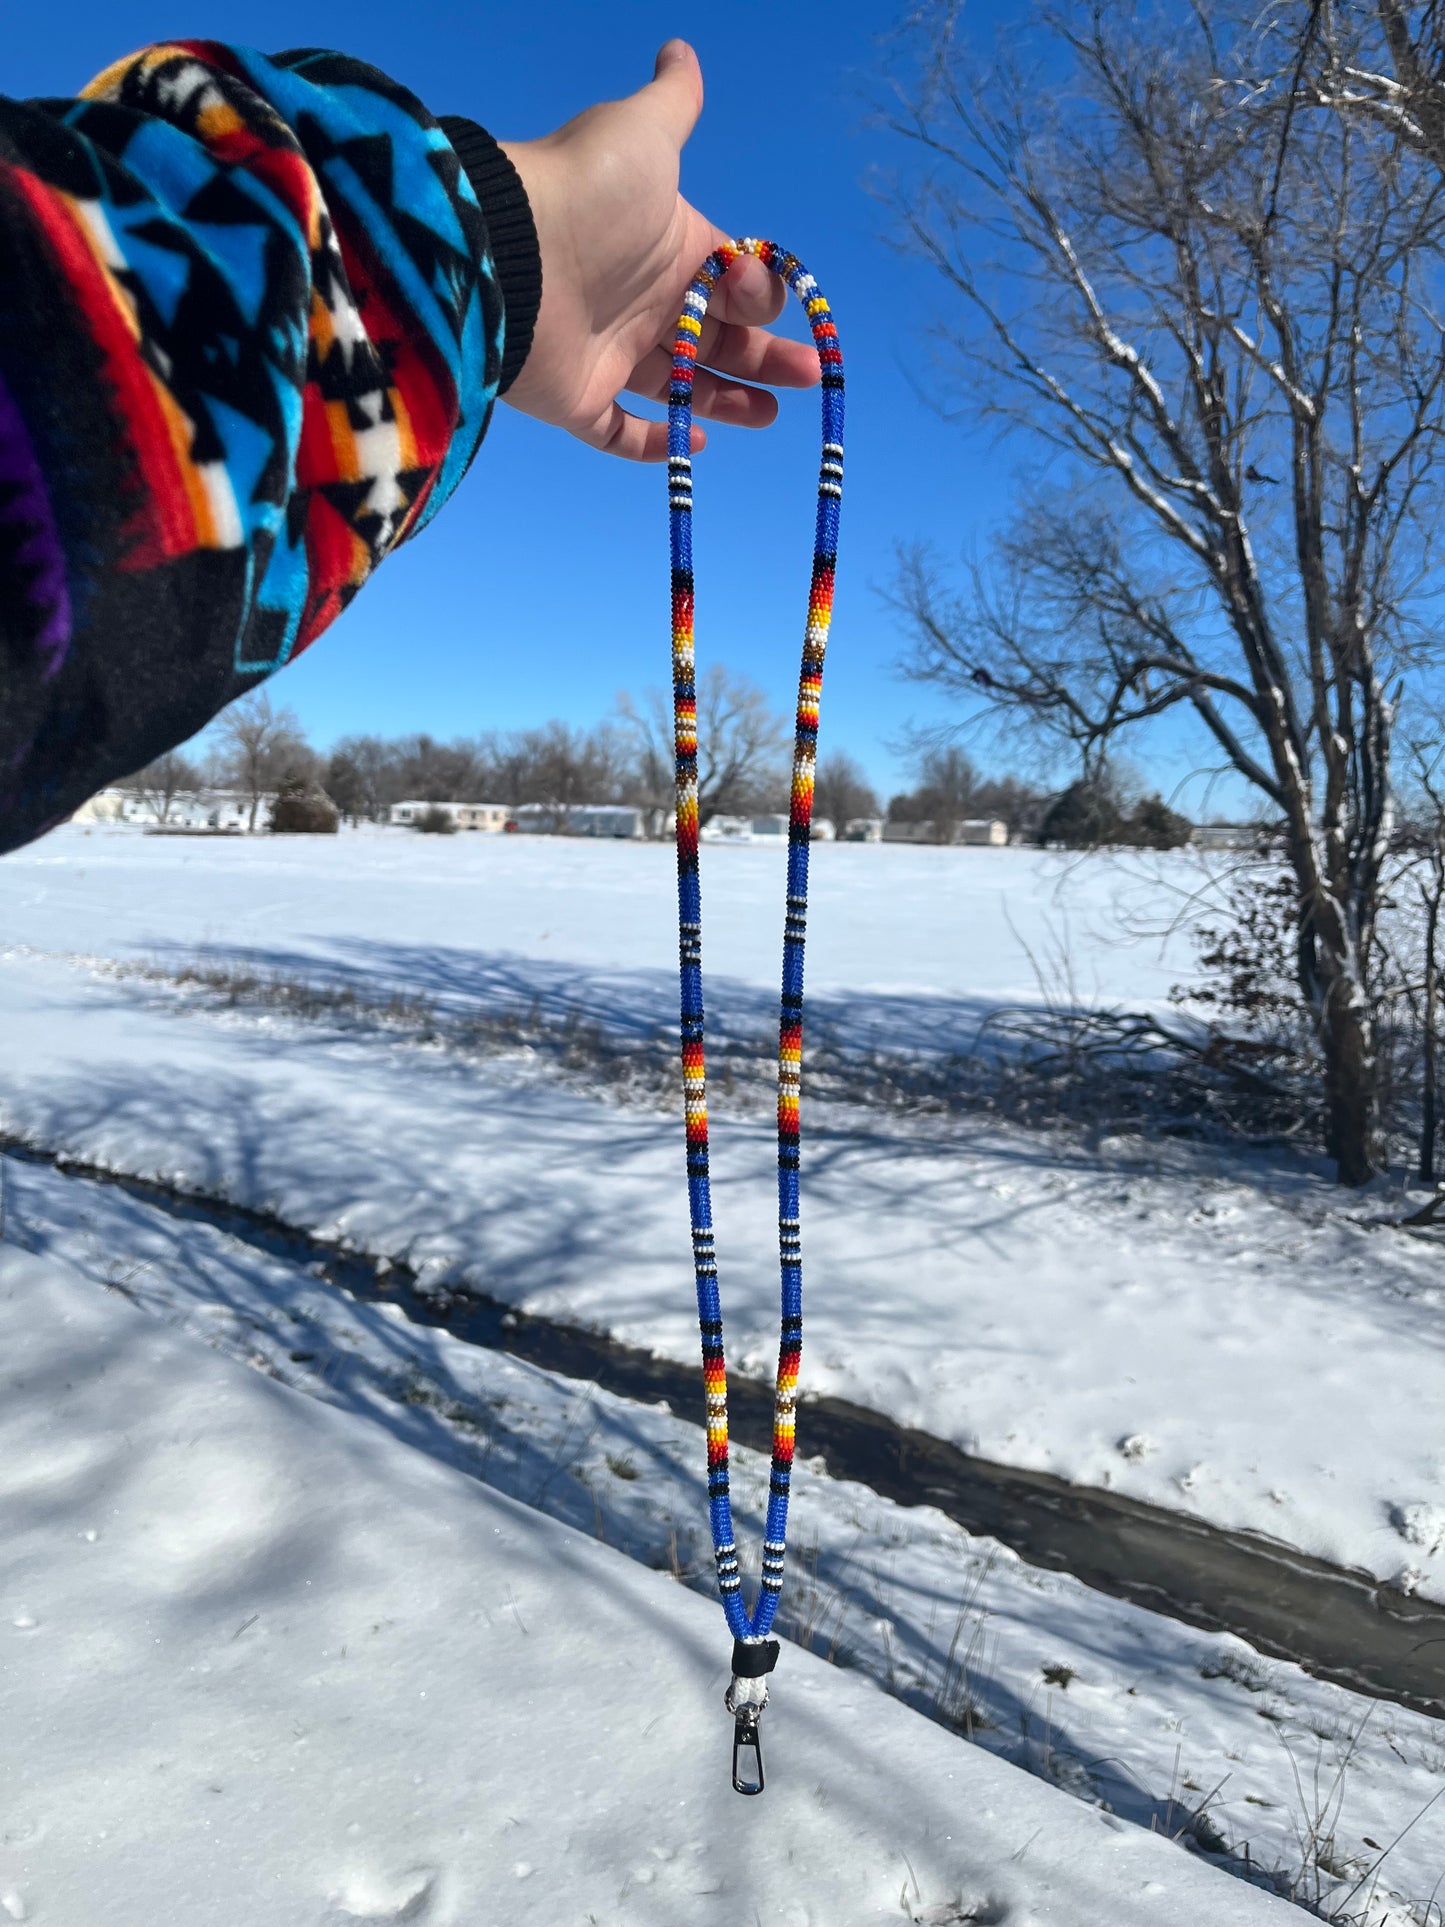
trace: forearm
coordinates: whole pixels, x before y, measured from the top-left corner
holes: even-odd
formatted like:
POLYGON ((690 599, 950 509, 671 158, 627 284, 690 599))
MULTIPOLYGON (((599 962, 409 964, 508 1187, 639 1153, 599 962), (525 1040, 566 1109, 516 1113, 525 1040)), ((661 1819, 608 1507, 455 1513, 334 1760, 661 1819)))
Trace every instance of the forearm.
POLYGON ((425 526, 457 485, 485 431, 496 395, 525 358, 540 280, 526 200, 504 157, 468 123, 449 124, 484 198, 481 205, 445 132, 414 99, 374 70, 329 53, 262 56, 205 42, 153 48, 105 73, 78 102, 0 102, 0 849, 14 847, 70 812, 88 793, 194 733, 228 702, 310 645, 394 546, 425 526))

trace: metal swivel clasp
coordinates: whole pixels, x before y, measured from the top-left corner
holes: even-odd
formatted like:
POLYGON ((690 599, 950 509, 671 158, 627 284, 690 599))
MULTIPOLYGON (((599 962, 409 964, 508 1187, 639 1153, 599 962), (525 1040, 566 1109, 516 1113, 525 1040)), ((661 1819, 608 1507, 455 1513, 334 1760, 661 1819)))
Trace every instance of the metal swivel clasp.
POLYGON ((738 1794, 755 1795, 763 1793, 765 1783, 760 1737, 760 1715, 766 1703, 765 1691, 763 1701, 756 1705, 733 1706, 730 1692, 724 1699, 735 1717, 732 1759, 732 1786, 738 1794), (750 1752, 752 1756, 751 1763, 747 1757, 750 1752))
POLYGON ((735 1717, 732 1759, 732 1784, 735 1791, 746 1796, 761 1794, 765 1785, 759 1728, 761 1715, 769 1700, 766 1675, 775 1668, 780 1648, 777 1639, 734 1640, 733 1679, 725 1695, 725 1707, 735 1717))

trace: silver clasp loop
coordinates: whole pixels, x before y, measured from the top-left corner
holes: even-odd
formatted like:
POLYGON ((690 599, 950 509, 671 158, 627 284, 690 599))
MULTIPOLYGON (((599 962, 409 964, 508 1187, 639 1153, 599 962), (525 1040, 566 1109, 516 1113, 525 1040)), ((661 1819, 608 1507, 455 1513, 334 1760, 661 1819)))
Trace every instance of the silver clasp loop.
MULTIPOLYGON (((725 1695, 725 1705, 734 1715, 734 1733, 732 1759, 732 1784, 736 1793, 749 1796, 761 1794, 765 1785, 760 1736, 760 1717, 767 1700, 766 1688, 760 1702, 747 1701, 735 1704, 731 1687, 725 1695)), ((753 1686, 753 1681, 743 1681, 743 1686, 753 1686)))
POLYGON ((768 1702, 767 1675, 776 1667, 780 1644, 774 1639, 756 1638, 734 1641, 733 1677, 724 1697, 724 1705, 734 1717, 732 1780, 734 1791, 744 1795, 758 1795, 765 1789, 759 1727, 761 1715, 768 1702))

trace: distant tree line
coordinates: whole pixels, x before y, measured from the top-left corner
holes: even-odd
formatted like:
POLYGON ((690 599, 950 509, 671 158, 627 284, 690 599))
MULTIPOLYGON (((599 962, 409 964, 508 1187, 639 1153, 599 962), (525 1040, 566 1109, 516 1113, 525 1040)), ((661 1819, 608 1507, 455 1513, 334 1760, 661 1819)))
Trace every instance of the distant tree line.
POLYGON ((960 823, 977 819, 998 819, 1006 823, 1011 839, 1034 836, 1042 822, 1049 800, 1047 793, 1016 776, 988 777, 981 774, 963 749, 954 744, 923 749, 916 760, 917 786, 911 791, 893 796, 888 805, 888 819, 900 823, 932 822, 936 839, 951 843, 960 823))
MULTIPOLYGON (((448 803, 465 801, 547 805, 561 813, 585 805, 627 804, 666 812, 675 794, 670 704, 661 691, 648 691, 640 701, 624 693, 612 718, 587 728, 556 720, 531 728, 489 731, 445 741, 425 732, 391 736, 348 734, 325 753, 310 744, 294 711, 276 705, 263 687, 233 704, 200 742, 157 759, 122 785, 140 794, 164 822, 181 794, 204 787, 234 789, 249 799, 249 827, 255 829, 266 796, 324 794, 350 821, 384 821, 398 802, 448 803)), ((699 798, 702 817, 781 812, 790 805, 791 730, 757 685, 745 676, 714 664, 699 683, 699 798)), ((819 760, 814 811, 838 821, 881 814, 880 801, 854 758, 838 751, 819 760)))
POLYGON ((935 840, 952 843, 961 823, 988 818, 1006 823, 1011 841, 1024 840, 1070 848, 1139 847, 1166 849, 1180 847, 1188 841, 1193 825, 1155 794, 1132 797, 1117 771, 1105 765, 1056 793, 1014 775, 985 776, 957 744, 922 750, 917 763, 918 783, 913 790, 894 796, 888 804, 888 820, 901 823, 932 823, 935 840))
POLYGON ((1180 848, 1188 842, 1194 827, 1188 818, 1168 806, 1158 794, 1149 794, 1130 803, 1108 773, 1073 783, 1049 803, 1038 829, 1039 843, 1080 849, 1104 846, 1167 849, 1180 848))
POLYGON ((206 737, 186 749, 166 752, 118 786, 138 794, 161 822, 166 822, 179 796, 205 788, 234 789, 249 799, 248 829, 255 830, 263 798, 285 790, 294 793, 320 789, 325 761, 309 743, 294 711, 273 705, 268 689, 262 688, 228 707, 206 737))
MULTIPOLYGON (((613 717, 590 727, 554 721, 533 728, 485 732, 443 743, 425 732, 401 737, 349 736, 335 744, 320 774, 325 788, 346 815, 359 819, 384 820, 393 804, 405 800, 435 803, 470 801, 545 805, 561 814, 584 805, 626 804, 666 812, 674 797, 674 760, 670 704, 655 690, 639 701, 623 693, 613 717)), ((716 665, 703 675, 698 688, 699 800, 702 817, 779 811, 788 807, 791 744, 786 725, 751 679, 716 665)))
MULTIPOLYGON (((640 704, 624 693, 613 717, 589 728, 554 720, 540 726, 442 741, 428 733, 347 735, 325 753, 310 745, 297 716, 262 688, 232 705, 192 753, 169 751, 127 781, 164 823, 182 794, 206 787, 237 790, 249 800, 248 825, 255 830, 265 798, 284 797, 283 827, 318 828, 329 806, 351 821, 385 821, 397 802, 537 804, 565 813, 586 805, 625 804, 665 812, 672 806, 674 778, 670 709, 662 692, 650 692, 640 704)), ((1111 771, 1098 772, 1057 794, 1015 775, 984 775, 957 745, 926 746, 916 756, 916 786, 891 797, 885 815, 895 823, 931 823, 934 841, 952 843, 962 823, 978 818, 1003 820, 1011 838, 1080 847, 1115 845, 1177 846, 1187 840, 1190 824, 1153 796, 1131 804, 1111 771)), ((786 722, 749 679, 715 665, 699 685, 699 799, 702 818, 783 812, 789 807, 791 740, 786 722)), ((813 813, 843 830, 850 821, 883 818, 884 806, 856 758, 841 749, 819 758, 813 813)))

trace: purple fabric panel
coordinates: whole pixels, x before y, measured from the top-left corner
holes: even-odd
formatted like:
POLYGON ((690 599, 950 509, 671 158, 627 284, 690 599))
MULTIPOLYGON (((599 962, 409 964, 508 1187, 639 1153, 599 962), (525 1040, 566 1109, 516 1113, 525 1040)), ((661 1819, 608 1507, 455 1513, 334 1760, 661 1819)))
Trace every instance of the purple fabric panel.
POLYGON ((44 478, 21 413, 0 376, 0 522, 15 571, 20 594, 36 613, 34 644, 46 681, 57 673, 65 660, 72 633, 72 612, 63 550, 57 533, 44 478))

